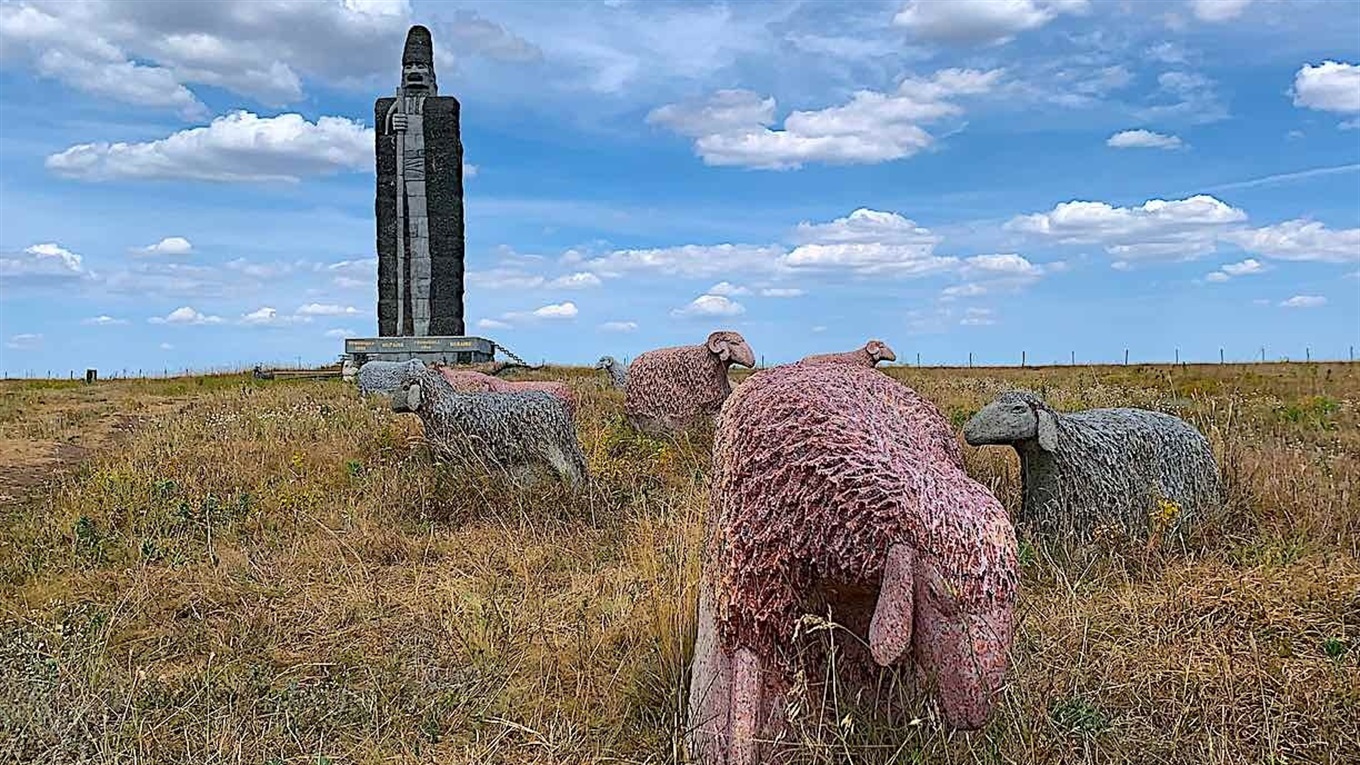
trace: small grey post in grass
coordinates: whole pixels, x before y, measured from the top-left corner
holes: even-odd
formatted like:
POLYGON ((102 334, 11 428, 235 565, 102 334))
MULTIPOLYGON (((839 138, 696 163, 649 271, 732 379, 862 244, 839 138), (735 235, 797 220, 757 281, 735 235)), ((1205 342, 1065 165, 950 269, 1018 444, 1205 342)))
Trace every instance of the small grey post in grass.
POLYGON ((966 423, 962 434, 969 445, 1010 445, 1020 454, 1024 504, 1017 522, 1047 536, 1088 539, 1099 526, 1114 526, 1137 538, 1146 538, 1154 522, 1170 534, 1178 532, 1203 515, 1219 508, 1222 501, 1219 472, 1209 441, 1191 425, 1172 415, 1135 408, 1115 408, 1068 412, 1056 412, 1034 392, 1013 389, 1001 394, 966 423))

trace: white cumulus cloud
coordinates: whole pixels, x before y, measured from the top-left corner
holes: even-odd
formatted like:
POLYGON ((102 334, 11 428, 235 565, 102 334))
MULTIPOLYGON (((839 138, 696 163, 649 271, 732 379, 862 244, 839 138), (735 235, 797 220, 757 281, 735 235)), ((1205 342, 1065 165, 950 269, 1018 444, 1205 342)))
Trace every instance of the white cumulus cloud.
POLYGON ((1295 308, 1314 308, 1323 306, 1327 304, 1327 299, 1321 296, 1305 295, 1296 295, 1285 300, 1280 303, 1280 307, 1295 308))
POLYGON ((689 304, 681 308, 676 309, 671 312, 673 316, 682 317, 730 317, 745 313, 745 307, 739 303, 720 295, 705 294, 698 297, 689 304))
POLYGON ((568 319, 575 318, 578 314, 577 306, 572 302, 568 301, 560 304, 549 304, 534 310, 531 315, 539 318, 550 319, 568 319))
POLYGON ((1142 129, 1122 131, 1113 135, 1106 141, 1107 145, 1113 148, 1152 148, 1168 150, 1183 148, 1184 144, 1178 136, 1158 133, 1142 129))
POLYGON ((377 281, 377 257, 366 259, 346 260, 329 264, 324 267, 325 272, 331 274, 335 286, 344 289, 374 288, 377 281))
POLYGON ((1360 66, 1329 60, 1317 65, 1306 64, 1296 72, 1292 95, 1294 105, 1310 109, 1345 114, 1360 114, 1360 66))
POLYGON ((600 330, 608 332, 617 332, 621 333, 632 332, 636 330, 639 325, 633 321, 609 321, 599 325, 600 330))
POLYGON ((558 277, 548 282, 548 287, 563 289, 586 289, 600 286, 602 283, 599 277, 593 273, 587 272, 578 272, 558 277))
POLYGON ((784 265, 796 269, 845 269, 862 274, 889 272, 905 275, 921 275, 948 269, 958 262, 958 258, 935 255, 934 250, 940 237, 899 214, 861 208, 842 218, 823 224, 800 223, 795 230, 794 238, 802 242, 783 259, 784 265))
POLYGON ((181 255, 189 254, 192 250, 192 243, 184 237, 174 236, 165 238, 154 244, 139 248, 137 252, 146 254, 181 255))
POLYGON ((893 25, 907 29, 914 37, 930 42, 958 45, 997 44, 1007 42, 1020 33, 1042 27, 1061 15, 1085 13, 1089 5, 1087 0, 948 0, 909 0, 894 17, 893 25))
POLYGON ((1342 229, 1330 229, 1318 221, 1297 219, 1255 229, 1231 232, 1225 237, 1245 250, 1279 260, 1328 262, 1333 263, 1360 263, 1360 228, 1342 229))
POLYGON ((1212 23, 1227 21, 1238 17, 1253 0, 1190 0, 1190 4, 1193 15, 1199 20, 1212 23))
MULTIPOLYGON (((310 2, 197 2, 190 11, 179 3, 107 2, 47 2, 43 0, 20 0, 0 5, 0 50, 42 75, 79 90, 133 105, 174 109, 187 116, 199 115, 204 108, 187 86, 205 85, 238 94, 272 107, 302 100, 304 80, 322 81, 331 86, 366 92, 380 85, 390 88, 395 60, 414 15, 409 0, 317 0, 310 2)), ((540 62, 543 53, 535 45, 473 11, 459 10, 432 24, 437 68, 446 75, 453 70, 455 49, 460 59, 482 58, 515 63, 540 62)))
POLYGON ((1263 273, 1269 269, 1266 265, 1253 258, 1248 258, 1239 262, 1226 264, 1219 269, 1206 275, 1205 279, 1210 282, 1221 283, 1237 277, 1263 273))
POLYGON ((93 274, 86 269, 81 256, 53 242, 32 245, 18 253, 0 254, 0 281, 24 285, 61 284, 92 278, 93 274))
POLYGON ((1180 200, 1152 199, 1137 207, 1116 207, 1103 202, 1075 201, 1060 203, 1047 213, 1017 216, 1006 223, 1005 229, 1052 239, 1065 243, 1103 245, 1107 252, 1125 262, 1134 259, 1190 259, 1214 252, 1218 238, 1228 225, 1246 221, 1246 213, 1207 194, 1180 200))
POLYGON ((992 309, 978 308, 967 308, 959 323, 965 326, 984 326, 993 325, 996 323, 992 309))
POLYGON ((44 335, 33 333, 21 333, 10 336, 6 343, 6 347, 17 350, 29 350, 39 348, 42 344, 44 335))
POLYGON ((303 177, 346 171, 372 170, 373 130, 355 119, 322 116, 312 123, 296 112, 267 118, 242 110, 215 118, 209 126, 187 129, 154 141, 138 143, 89 143, 76 145, 46 158, 46 167, 61 176, 89 181, 163 179, 176 179, 221 182, 298 181, 303 177))
POLYGON ((726 280, 712 286, 707 292, 707 294, 731 297, 750 294, 750 290, 744 286, 734 285, 726 280))
POLYGON ((1249 258, 1237 263, 1227 264, 1220 269, 1229 276, 1240 276, 1260 273, 1265 270, 1264 266, 1259 261, 1249 258))
POLYGON ((708 165, 775 170, 797 169, 810 162, 838 165, 875 164, 909 157, 933 145, 935 138, 922 126, 963 115, 957 99, 990 91, 1001 81, 1002 70, 944 69, 927 78, 906 78, 891 92, 859 90, 844 104, 823 109, 791 112, 784 120, 783 129, 773 129, 775 101, 749 91, 721 91, 703 102, 668 104, 650 112, 646 120, 693 139, 695 151, 708 165))
POLYGON ((105 315, 101 315, 96 317, 88 318, 82 321, 82 324, 93 326, 107 326, 124 325, 129 323, 125 320, 105 315))
POLYGON ((336 304, 326 304, 310 303, 298 307, 294 313, 300 316, 322 316, 329 317, 333 316, 354 315, 359 313, 358 309, 352 306, 344 306, 336 304))
POLYGON ((946 302, 950 302, 962 298, 977 297, 988 293, 987 288, 977 283, 969 282, 944 288, 941 292, 941 301, 946 302))
POLYGON ((219 324, 223 322, 220 316, 206 315, 189 306, 184 306, 176 309, 164 317, 152 317, 148 319, 148 323, 157 324, 188 325, 219 324))

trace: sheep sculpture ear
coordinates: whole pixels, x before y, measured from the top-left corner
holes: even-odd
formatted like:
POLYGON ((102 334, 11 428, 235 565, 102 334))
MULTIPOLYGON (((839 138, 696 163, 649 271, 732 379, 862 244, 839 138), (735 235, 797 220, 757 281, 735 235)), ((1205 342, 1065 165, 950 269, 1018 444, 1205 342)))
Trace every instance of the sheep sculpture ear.
POLYGON ((727 340, 720 335, 715 334, 710 337, 707 342, 707 347, 709 351, 717 356, 721 361, 726 362, 729 360, 731 353, 727 340))
POLYGON ((870 651, 876 663, 885 667, 895 664, 907 656, 911 645, 913 618, 914 570, 914 556, 911 547, 899 542, 889 549, 885 560, 879 593, 869 631, 869 641, 870 651))
POLYGON ((1039 408, 1037 412, 1037 438, 1040 448, 1048 453, 1057 451, 1058 440, 1056 420, 1056 414, 1045 408, 1039 408))
POLYGON ((409 388, 407 395, 407 406, 414 411, 420 407, 422 396, 422 392, 419 384, 412 383, 409 388))

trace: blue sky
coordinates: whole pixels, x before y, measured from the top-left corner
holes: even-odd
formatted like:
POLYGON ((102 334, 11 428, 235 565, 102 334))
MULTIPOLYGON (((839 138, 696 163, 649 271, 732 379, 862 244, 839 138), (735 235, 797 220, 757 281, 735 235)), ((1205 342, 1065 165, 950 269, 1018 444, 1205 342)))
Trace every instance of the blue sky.
POLYGON ((1001 363, 1120 360, 1126 347, 1134 360, 1248 358, 1343 358, 1360 340, 1360 11, 1353 0, 915 0, 887 2, 297 2, 48 2, 0 0, 0 368, 9 375, 334 361, 345 337, 376 333, 371 102, 395 88, 405 30, 418 22, 433 30, 441 94, 461 99, 465 148, 469 333, 495 338, 528 359, 575 363, 701 340, 715 328, 737 328, 769 364, 884 338, 907 363, 1001 363))

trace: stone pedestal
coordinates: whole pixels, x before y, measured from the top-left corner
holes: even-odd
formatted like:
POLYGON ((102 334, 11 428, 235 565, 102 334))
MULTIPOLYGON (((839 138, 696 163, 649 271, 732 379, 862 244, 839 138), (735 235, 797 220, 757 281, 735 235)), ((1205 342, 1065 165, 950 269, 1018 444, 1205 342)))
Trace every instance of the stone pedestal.
POLYGON ((428 337, 399 337, 353 338, 345 340, 345 357, 342 369, 352 368, 356 371, 364 363, 371 360, 402 361, 417 358, 426 364, 463 365, 494 361, 495 346, 492 341, 480 337, 450 336, 428 337))

